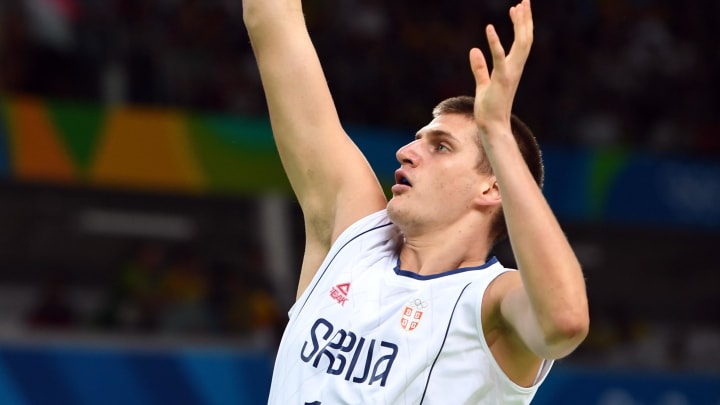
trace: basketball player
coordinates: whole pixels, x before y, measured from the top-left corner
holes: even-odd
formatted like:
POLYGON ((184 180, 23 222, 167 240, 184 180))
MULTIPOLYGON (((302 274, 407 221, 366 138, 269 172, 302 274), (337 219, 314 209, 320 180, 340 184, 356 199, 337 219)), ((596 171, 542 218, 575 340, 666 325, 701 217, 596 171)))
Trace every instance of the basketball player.
POLYGON ((469 52, 470 66, 476 82, 475 97, 456 97, 439 103, 432 120, 418 131, 414 140, 396 152, 399 167, 389 203, 363 155, 344 132, 304 22, 301 0, 243 0, 244 19, 260 70, 276 143, 285 169, 305 216, 306 246, 295 304, 276 357, 269 404, 529 404, 554 360, 570 354, 586 336, 589 322, 586 292, 580 265, 540 190, 542 170, 538 147, 528 129, 511 114, 512 103, 533 38, 533 23, 529 0, 510 8, 515 40, 507 56, 492 25, 486 28, 493 64, 492 75, 479 48, 469 52), (494 258, 487 258, 493 245, 508 234, 519 270, 506 269, 494 258))

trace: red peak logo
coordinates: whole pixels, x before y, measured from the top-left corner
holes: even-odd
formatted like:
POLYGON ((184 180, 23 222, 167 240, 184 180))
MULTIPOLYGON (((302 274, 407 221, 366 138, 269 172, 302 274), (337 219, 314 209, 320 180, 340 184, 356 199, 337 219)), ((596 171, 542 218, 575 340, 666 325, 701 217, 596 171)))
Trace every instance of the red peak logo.
POLYGON ((345 302, 347 302, 349 298, 348 297, 349 293, 350 283, 343 283, 337 285, 330 290, 330 296, 340 304, 344 306, 345 302))
POLYGON ((344 284, 339 284, 334 288, 337 288, 343 295, 347 296, 349 293, 350 283, 342 283, 344 284))

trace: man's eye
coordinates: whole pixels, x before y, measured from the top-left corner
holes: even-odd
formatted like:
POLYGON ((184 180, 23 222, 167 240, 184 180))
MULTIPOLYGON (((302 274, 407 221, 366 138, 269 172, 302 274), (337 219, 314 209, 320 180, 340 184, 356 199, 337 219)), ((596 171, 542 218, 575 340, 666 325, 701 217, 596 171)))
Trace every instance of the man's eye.
POLYGON ((442 151, 447 151, 449 150, 446 145, 442 144, 438 144, 436 147, 436 150, 439 151, 444 152, 442 151))

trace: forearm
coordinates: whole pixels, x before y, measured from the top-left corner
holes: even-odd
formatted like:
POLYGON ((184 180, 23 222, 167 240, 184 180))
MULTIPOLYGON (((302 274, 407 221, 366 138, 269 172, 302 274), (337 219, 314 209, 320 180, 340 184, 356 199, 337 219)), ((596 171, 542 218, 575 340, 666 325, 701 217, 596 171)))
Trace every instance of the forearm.
POLYGON ((507 128, 502 127, 483 139, 483 144, 496 176, 501 193, 503 210, 513 250, 531 309, 541 331, 542 337, 549 349, 564 352, 575 347, 584 337, 587 331, 588 311, 585 283, 580 265, 558 222, 527 167, 514 139, 507 128))
POLYGON ((312 125, 338 125, 337 114, 316 52, 305 24, 301 1, 297 0, 243 0, 243 15, 259 70, 275 134, 285 136, 312 136, 303 130, 312 129, 312 125))

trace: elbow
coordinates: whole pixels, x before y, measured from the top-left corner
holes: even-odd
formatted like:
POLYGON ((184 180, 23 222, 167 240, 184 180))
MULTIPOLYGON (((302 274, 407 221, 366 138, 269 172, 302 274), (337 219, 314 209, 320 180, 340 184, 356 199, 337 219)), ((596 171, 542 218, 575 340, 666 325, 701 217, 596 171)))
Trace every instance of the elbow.
POLYGON ((546 358, 558 359, 566 356, 573 352, 585 339, 589 332, 589 316, 587 311, 568 311, 563 314, 559 314, 553 319, 552 326, 546 329, 545 336, 545 346, 549 352, 545 354, 546 358))
POLYGON ((586 314, 582 314, 565 321, 558 330, 562 340, 566 341, 575 342, 579 345, 587 336, 589 332, 589 316, 586 314))
POLYGON ((247 29, 251 29, 256 28, 261 25, 263 21, 270 20, 272 13, 270 9, 272 5, 272 2, 266 2, 266 0, 257 1, 249 0, 243 0, 242 5, 243 22, 247 29))
POLYGON ((255 28, 259 26, 263 19, 262 16, 263 13, 261 8, 253 2, 243 2, 243 21, 246 28, 250 30, 255 28))
POLYGON ((267 28, 272 30, 276 30, 280 23, 293 18, 296 20, 304 21, 302 6, 300 2, 293 3, 263 0, 243 0, 243 21, 246 28, 250 31, 255 31, 267 28))

